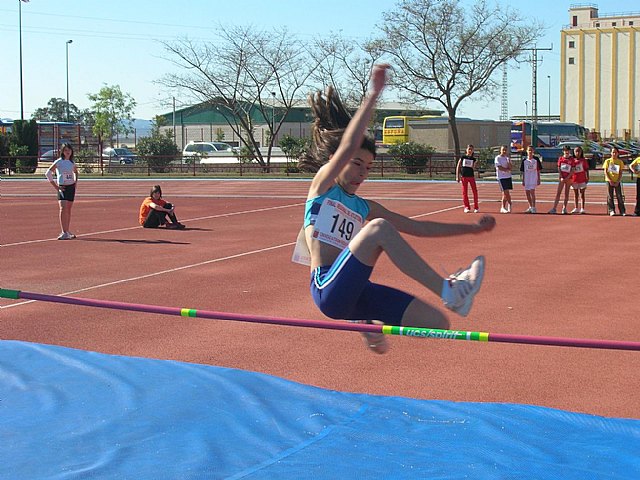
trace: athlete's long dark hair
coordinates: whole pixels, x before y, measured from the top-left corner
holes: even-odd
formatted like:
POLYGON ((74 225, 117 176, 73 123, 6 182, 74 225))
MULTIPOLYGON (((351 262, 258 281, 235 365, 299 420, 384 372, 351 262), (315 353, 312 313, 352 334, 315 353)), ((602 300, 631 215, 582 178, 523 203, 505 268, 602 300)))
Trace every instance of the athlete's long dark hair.
POLYGON ((74 153, 73 146, 69 143, 63 143, 60 147, 59 152, 60 158, 65 158, 63 152, 65 148, 68 148, 72 151, 68 160, 73 161, 74 153))
MULTIPOLYGON (((299 165, 302 171, 316 172, 337 150, 346 128, 351 120, 351 116, 342 103, 334 87, 328 86, 324 93, 319 91, 309 96, 309 102, 314 118, 312 129, 312 144, 309 150, 299 165)), ((371 152, 375 158, 376 153, 375 140, 366 134, 361 147, 371 152)))

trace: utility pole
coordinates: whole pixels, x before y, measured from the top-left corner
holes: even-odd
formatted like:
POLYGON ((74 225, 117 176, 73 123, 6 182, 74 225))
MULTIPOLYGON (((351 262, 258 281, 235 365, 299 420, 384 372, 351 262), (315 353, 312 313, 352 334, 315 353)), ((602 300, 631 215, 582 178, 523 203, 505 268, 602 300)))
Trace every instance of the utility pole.
POLYGON ((74 41, 69 39, 66 43, 66 121, 69 122, 70 120, 69 97, 69 45, 74 41))
POLYGON ((501 108, 500 121, 509 121, 508 114, 508 84, 507 71, 507 67, 506 62, 503 66, 502 89, 501 108))
POLYGON ((537 98, 537 67, 538 61, 537 52, 543 50, 553 50, 553 45, 549 48, 539 48, 534 45, 534 47, 529 49, 522 49, 532 51, 532 56, 531 60, 532 64, 532 117, 531 140, 531 144, 537 149, 538 131, 538 121, 537 98))

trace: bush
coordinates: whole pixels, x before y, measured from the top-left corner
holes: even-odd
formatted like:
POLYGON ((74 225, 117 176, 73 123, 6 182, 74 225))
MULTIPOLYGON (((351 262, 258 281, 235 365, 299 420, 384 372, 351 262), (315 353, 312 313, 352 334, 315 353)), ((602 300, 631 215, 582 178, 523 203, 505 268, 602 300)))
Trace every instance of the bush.
POLYGON ((9 168, 9 143, 10 143, 8 135, 0 134, 0 172, 4 172, 5 170, 9 168))
POLYGON ((93 173, 93 165, 96 159, 96 153, 90 149, 84 148, 74 153, 74 161, 77 165, 81 172, 86 173, 93 173))
POLYGON ((400 166, 404 168, 406 173, 413 174, 423 173, 427 170, 427 165, 436 149, 429 145, 419 144, 415 142, 410 142, 402 144, 395 144, 390 147, 388 152, 400 166))
POLYGON ((157 127, 152 132, 151 136, 141 138, 137 145, 137 153, 139 158, 154 172, 159 173, 163 173, 170 170, 170 164, 178 158, 179 150, 173 140, 171 132, 161 133, 157 127))
POLYGON ((494 159, 499 152, 497 154, 492 147, 486 147, 479 150, 477 157, 476 166, 477 171, 486 171, 489 167, 494 165, 494 159))
POLYGON ((10 154, 16 158, 16 171, 20 173, 33 173, 36 171, 38 162, 38 141, 37 124, 35 120, 15 120, 13 124, 10 143, 10 154))
POLYGON ((235 155, 239 162, 244 164, 245 163, 249 163, 253 162, 256 158, 255 154, 250 148, 245 145, 243 145, 240 149, 236 151, 235 155))
POLYGON ((279 146, 289 161, 293 161, 298 162, 301 158, 305 156, 311 145, 311 140, 308 138, 298 138, 287 134, 283 136, 279 143, 279 146))
POLYGON ((11 161, 16 167, 16 173, 28 173, 30 174, 36 172, 38 161, 37 157, 33 157, 28 155, 29 148, 25 145, 11 145, 10 148, 11 161))

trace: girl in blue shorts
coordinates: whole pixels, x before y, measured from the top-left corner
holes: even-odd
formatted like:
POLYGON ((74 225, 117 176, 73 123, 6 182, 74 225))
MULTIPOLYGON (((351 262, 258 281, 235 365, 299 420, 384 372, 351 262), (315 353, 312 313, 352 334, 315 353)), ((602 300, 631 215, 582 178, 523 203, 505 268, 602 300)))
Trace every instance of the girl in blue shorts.
MULTIPOLYGON (((441 297, 446 307, 463 316, 467 315, 483 279, 484 257, 477 257, 468 268, 446 278, 439 275, 413 250, 399 232, 421 237, 458 235, 490 231, 495 225, 494 217, 484 216, 475 224, 449 224, 414 220, 389 210, 378 203, 358 197, 355 192, 366 179, 375 158, 375 142, 365 134, 376 102, 384 87, 388 65, 376 65, 372 71, 370 91, 352 120, 331 86, 323 94, 319 91, 309 99, 315 118, 313 129, 314 144, 303 166, 318 168, 308 193, 303 226, 294 253, 294 260, 311 266, 310 288, 315 303, 323 313, 331 318, 362 322, 434 328, 448 328, 448 320, 441 311, 406 293, 390 287, 373 283, 368 279, 381 252, 386 252, 391 260, 401 271, 441 297)), ((377 353, 386 353, 388 346, 383 333, 363 333, 367 346, 377 353)))

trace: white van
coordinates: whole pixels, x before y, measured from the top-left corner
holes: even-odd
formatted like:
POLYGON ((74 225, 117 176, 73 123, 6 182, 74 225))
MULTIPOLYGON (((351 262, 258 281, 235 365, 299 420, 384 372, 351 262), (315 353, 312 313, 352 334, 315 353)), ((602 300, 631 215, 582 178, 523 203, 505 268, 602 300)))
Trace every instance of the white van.
POLYGON ((183 150, 183 159, 186 161, 194 157, 200 158, 226 156, 233 156, 234 154, 232 147, 228 144, 223 142, 208 142, 192 141, 187 144, 183 150))

